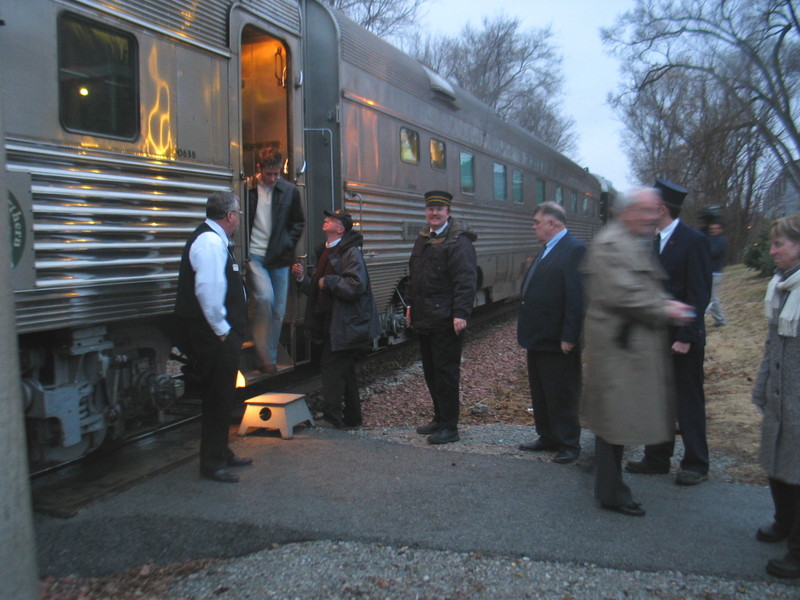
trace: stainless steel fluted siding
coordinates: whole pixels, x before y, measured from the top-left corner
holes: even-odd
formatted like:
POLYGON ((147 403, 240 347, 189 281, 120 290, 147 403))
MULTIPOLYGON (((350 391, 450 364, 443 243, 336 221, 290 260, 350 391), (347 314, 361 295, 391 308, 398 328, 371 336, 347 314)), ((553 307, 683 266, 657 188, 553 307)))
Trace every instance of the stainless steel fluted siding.
MULTIPOLYGON (((349 181, 348 192, 357 192, 362 201, 348 200, 347 210, 361 219, 361 230, 364 237, 364 251, 379 312, 385 311, 389 306, 397 284, 407 275, 407 266, 415 237, 403 238, 403 225, 425 226, 424 208, 419 195, 349 181)), ((478 236, 475 247, 484 287, 495 285, 497 278, 502 283, 516 282, 524 272, 527 257, 534 251, 535 241, 530 225, 531 217, 524 206, 512 207, 507 204, 494 207, 483 204, 457 202, 452 209, 454 217, 467 224, 478 236)), ((494 295, 493 300, 498 300, 505 296, 494 295)), ((511 289, 516 289, 516 283, 512 283, 511 289)))
MULTIPOLYGON (((190 2, 174 0, 106 0, 102 3, 95 0, 75 0, 80 4, 84 4, 98 10, 121 16, 128 16, 146 26, 157 28, 168 35, 189 43, 196 43, 221 50, 228 50, 228 17, 233 0, 195 0, 190 2)), ((241 4, 268 20, 293 33, 299 35, 301 25, 299 3, 293 0, 243 0, 241 4)))
POLYGON ((128 155, 124 157, 55 147, 11 142, 7 146, 9 171, 29 172, 32 181, 33 243, 36 271, 35 288, 16 292, 17 324, 20 333, 68 326, 73 327, 170 312, 173 307, 178 268, 183 246, 190 233, 205 217, 205 199, 215 190, 230 190, 232 176, 229 170, 199 165, 168 164, 128 155))

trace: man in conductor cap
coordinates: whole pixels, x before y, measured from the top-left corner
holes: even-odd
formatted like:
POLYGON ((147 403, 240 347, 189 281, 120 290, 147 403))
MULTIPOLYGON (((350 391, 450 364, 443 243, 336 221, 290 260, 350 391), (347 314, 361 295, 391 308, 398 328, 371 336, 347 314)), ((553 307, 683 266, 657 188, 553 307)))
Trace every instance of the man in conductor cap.
MULTIPOLYGON (((656 179, 655 186, 661 197, 654 250, 668 278, 665 284, 666 290, 672 297, 692 307, 696 316, 691 322, 670 328, 670 347, 675 376, 678 424, 684 447, 684 454, 675 480, 678 485, 695 485, 706 480, 709 467, 709 458, 706 434, 706 421, 703 366, 706 334, 703 316, 710 299, 712 276, 710 246, 707 236, 683 223, 679 218, 682 203, 690 191, 664 179, 656 179)), ((627 462, 627 472, 646 474, 669 473, 675 438, 665 443, 646 446, 643 460, 627 462)))
POLYGON ((473 243, 477 236, 451 217, 452 194, 444 191, 430 191, 425 194, 425 215, 427 226, 418 235, 410 256, 407 295, 406 320, 418 337, 425 381, 433 403, 434 415, 432 421, 416 428, 417 433, 428 436, 428 443, 443 444, 458 441, 460 365, 464 331, 471 313, 477 289, 477 262, 473 243))

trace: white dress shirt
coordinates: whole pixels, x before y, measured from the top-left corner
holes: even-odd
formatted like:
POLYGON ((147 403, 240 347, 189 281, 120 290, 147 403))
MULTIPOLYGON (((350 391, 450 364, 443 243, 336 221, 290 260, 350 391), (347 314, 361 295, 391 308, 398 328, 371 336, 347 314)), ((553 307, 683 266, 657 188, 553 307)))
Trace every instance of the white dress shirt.
POLYGON ((671 224, 667 226, 658 233, 660 240, 659 254, 663 251, 664 247, 677 226, 680 220, 676 218, 671 224))
POLYGON ((226 267, 229 256, 228 243, 228 237, 220 225, 211 219, 206 219, 205 223, 211 227, 214 231, 201 233, 190 248, 189 260, 195 273, 195 294, 205 317, 215 334, 219 336, 224 336, 230 331, 231 327, 226 318, 227 314, 225 303, 227 288, 226 267))

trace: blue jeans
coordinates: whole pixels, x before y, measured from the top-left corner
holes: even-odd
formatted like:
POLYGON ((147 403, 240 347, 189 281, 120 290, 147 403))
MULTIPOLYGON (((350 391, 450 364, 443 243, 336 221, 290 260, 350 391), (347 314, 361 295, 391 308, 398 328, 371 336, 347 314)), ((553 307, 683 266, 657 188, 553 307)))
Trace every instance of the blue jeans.
POLYGON ((251 330, 256 351, 261 363, 269 363, 277 365, 277 351, 286 308, 289 277, 289 267, 268 268, 264 266, 263 256, 251 255, 249 263, 250 267, 248 277, 251 284, 251 292, 253 296, 254 308, 251 320, 251 330))

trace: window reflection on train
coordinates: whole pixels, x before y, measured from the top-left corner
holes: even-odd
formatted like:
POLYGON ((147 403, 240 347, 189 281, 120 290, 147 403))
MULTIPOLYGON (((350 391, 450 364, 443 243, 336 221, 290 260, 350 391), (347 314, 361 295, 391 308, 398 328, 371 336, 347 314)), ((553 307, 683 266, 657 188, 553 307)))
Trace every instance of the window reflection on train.
MULTIPOLYGON (((209 0, 189 6, 169 0, 115 0, 90 4, 76 0, 30 0, 4 5, 5 26, 0 40, 5 176, 14 244, 12 273, 30 454, 34 468, 76 458, 97 448, 105 440, 118 440, 196 410, 181 397, 181 381, 173 377, 169 328, 181 251, 190 233, 204 217, 205 198, 216 189, 245 193, 258 150, 271 145, 288 157, 283 174, 302 187, 307 225, 296 254, 303 258, 319 240, 323 208, 347 208, 365 237, 364 248, 384 333, 374 344, 393 344, 407 339, 403 290, 410 247, 424 222, 421 197, 427 189, 447 189, 454 194, 454 210, 476 231, 480 276, 479 305, 515 297, 525 268, 537 251, 530 229, 534 205, 551 199, 566 207, 571 231, 589 240, 598 227, 612 186, 516 127, 502 121, 485 106, 428 69, 315 0, 299 3, 293 0, 209 0)), ((286 369, 308 361, 310 352, 302 321, 304 300, 291 293, 282 332, 280 362, 286 369)), ((247 384, 260 379, 247 350, 240 369, 247 384)), ((244 267, 248 241, 240 229, 235 256, 244 267)))

